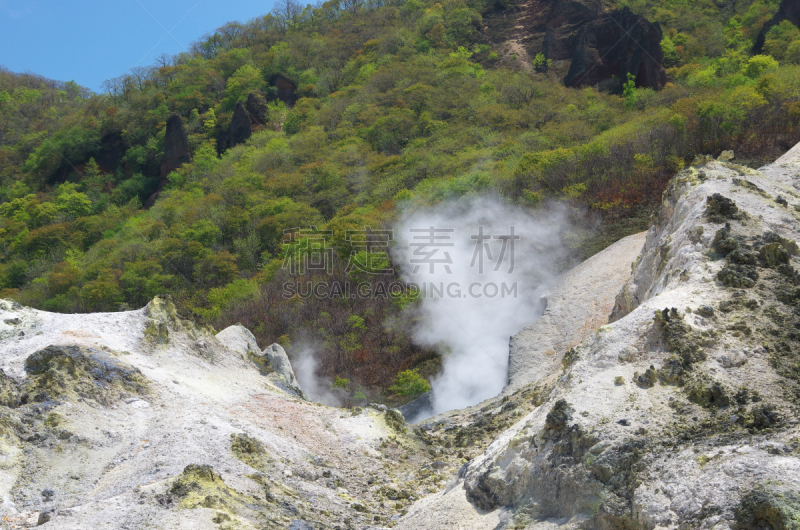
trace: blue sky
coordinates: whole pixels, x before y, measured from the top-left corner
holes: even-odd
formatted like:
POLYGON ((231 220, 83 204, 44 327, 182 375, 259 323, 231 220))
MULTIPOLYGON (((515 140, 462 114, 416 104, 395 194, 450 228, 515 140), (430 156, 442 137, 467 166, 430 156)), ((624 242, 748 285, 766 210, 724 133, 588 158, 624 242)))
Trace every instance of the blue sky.
POLYGON ((103 81, 120 75, 132 67, 151 65, 157 55, 177 53, 202 36, 229 21, 244 21, 266 14, 272 8, 273 0, 237 0, 224 2, 214 0, 0 0, 0 65, 16 72, 31 71, 53 79, 64 81, 71 80, 99 92, 103 81))

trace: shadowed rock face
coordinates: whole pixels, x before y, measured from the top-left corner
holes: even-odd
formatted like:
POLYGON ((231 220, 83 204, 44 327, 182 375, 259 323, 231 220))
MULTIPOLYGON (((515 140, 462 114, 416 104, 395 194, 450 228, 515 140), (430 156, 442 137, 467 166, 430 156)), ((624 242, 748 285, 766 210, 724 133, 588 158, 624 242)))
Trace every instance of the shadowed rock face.
POLYGON ((145 205, 147 207, 152 206, 158 196, 167 184, 167 178, 169 174, 180 167, 185 163, 191 162, 191 155, 189 149, 187 134, 183 124, 182 118, 178 114, 173 114, 167 121, 165 135, 165 149, 160 166, 159 174, 160 180, 157 189, 148 199, 145 205))
POLYGON ((253 128, 265 126, 268 120, 267 116, 268 114, 266 101, 263 95, 260 91, 249 93, 245 107, 251 121, 253 128))
POLYGON ((174 113, 167 121, 166 126, 164 155, 161 162, 160 169, 160 177, 164 181, 170 173, 181 166, 185 163, 191 162, 187 135, 181 117, 174 113))
POLYGON ((270 78, 270 84, 275 90, 275 97, 283 102, 288 107, 293 106, 297 99, 295 92, 297 87, 293 82, 282 75, 276 74, 270 78))
POLYGON ((407 420, 414 421, 420 414, 432 409, 431 396, 431 392, 426 392, 414 400, 402 406, 398 409, 407 420))
POLYGON ((754 53, 761 53, 764 45, 767 32, 773 27, 779 24, 784 20, 788 20, 796 26, 800 25, 800 0, 783 0, 777 13, 763 26, 756 39, 753 49, 754 53))
POLYGON ((110 172, 114 172, 125 156, 127 149, 122 137, 122 133, 118 131, 114 131, 104 136, 101 140, 100 149, 94 158, 98 165, 110 172))
POLYGON ((663 55, 660 46, 662 35, 660 26, 632 13, 628 8, 609 10, 600 0, 530 0, 521 7, 516 20, 515 39, 526 48, 531 57, 539 53, 554 61, 570 61, 569 71, 564 80, 567 86, 599 85, 612 90, 619 90, 630 72, 636 77, 636 86, 658 89, 666 84, 666 76, 662 65, 663 55))
POLYGON ((663 55, 660 45, 663 35, 659 25, 651 23, 641 16, 634 14, 626 7, 612 12, 584 25, 580 30, 576 41, 570 69, 564 80, 565 85, 570 86, 596 85, 603 83, 613 90, 619 90, 629 73, 635 76, 636 86, 657 89, 662 88, 666 82, 666 74, 662 65, 663 55))
POLYGON ((539 48, 546 57, 553 60, 570 60, 574 52, 576 40, 581 28, 589 21, 594 20, 603 14, 603 6, 595 0, 536 0, 531 3, 524 21, 528 23, 527 32, 534 47, 539 48))
POLYGON ((243 103, 240 100, 235 107, 230 127, 230 147, 232 148, 245 142, 252 135, 252 121, 243 103))
MULTIPOLYGON (((113 131, 103 136, 100 141, 99 148, 91 154, 94 159, 103 172, 112 173, 117 169, 125 155, 127 150, 120 131, 113 131)), ((64 162, 53 174, 48 177, 47 183, 51 185, 66 182, 74 168, 71 164, 64 162)), ((84 163, 88 162, 88 158, 75 165, 82 167, 84 163)))

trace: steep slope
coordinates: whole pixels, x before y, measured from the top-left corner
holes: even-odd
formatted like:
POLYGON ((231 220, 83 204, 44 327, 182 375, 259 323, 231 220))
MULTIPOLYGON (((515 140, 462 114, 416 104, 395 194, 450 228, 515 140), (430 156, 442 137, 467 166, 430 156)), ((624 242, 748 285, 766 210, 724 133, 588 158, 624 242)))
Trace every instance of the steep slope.
POLYGON ((615 297, 631 276, 631 265, 641 252, 645 239, 645 232, 624 238, 563 275, 546 293, 547 304, 543 315, 511 339, 509 355, 509 378, 508 389, 515 390, 537 381, 545 374, 557 373, 564 352, 584 341, 606 322, 614 305, 615 297))
MULTIPOLYGON (((499 41, 503 41, 508 52, 516 57, 520 55, 524 65, 530 70, 529 60, 539 54, 564 76, 564 84, 568 86, 601 86, 607 89, 619 90, 629 74, 634 76, 637 87, 660 89, 666 84, 666 74, 662 65, 663 55, 660 45, 663 35, 660 26, 633 12, 627 7, 617 9, 598 0, 529 0, 489 17, 487 32, 499 41)), ((538 70, 548 70, 544 65, 538 64, 538 70)))
POLYGON ((800 523, 800 452, 798 418, 800 368, 798 361, 798 253, 800 197, 797 191, 800 160, 794 153, 759 171, 703 157, 673 180, 665 195, 660 217, 650 230, 633 275, 616 301, 613 320, 572 350, 557 352, 562 362, 545 364, 538 382, 469 411, 433 419, 422 426, 432 436, 469 433, 478 452, 448 489, 416 504, 399 528, 746 528, 797 528, 800 523), (505 431, 510 419, 502 414, 515 409, 525 415, 505 431))

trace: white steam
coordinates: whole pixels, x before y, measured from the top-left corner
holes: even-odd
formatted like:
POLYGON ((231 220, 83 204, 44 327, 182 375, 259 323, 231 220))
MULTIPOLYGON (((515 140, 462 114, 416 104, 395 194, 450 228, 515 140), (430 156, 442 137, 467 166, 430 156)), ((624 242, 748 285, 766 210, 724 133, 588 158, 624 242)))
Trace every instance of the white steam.
POLYGON ((415 318, 413 333, 416 343, 437 348, 443 353, 443 372, 432 383, 431 408, 410 419, 414 422, 445 411, 467 407, 499 394, 507 383, 509 338, 537 319, 543 312, 542 291, 557 273, 556 268, 566 255, 561 238, 566 222, 561 210, 534 215, 496 198, 478 198, 465 201, 437 205, 436 209, 406 214, 394 232, 398 242, 395 260, 405 281, 419 285, 423 298, 415 318), (431 226, 436 229, 433 245, 419 246, 432 241, 429 237, 431 226), (483 261, 482 273, 480 269, 481 253, 483 261), (436 262, 431 272, 430 261, 436 262))
POLYGON ((341 401, 331 390, 330 382, 316 375, 317 363, 313 350, 307 346, 301 346, 297 355, 293 358, 292 363, 293 370, 298 381, 304 393, 309 400, 322 403, 329 406, 338 407, 342 405, 341 401))

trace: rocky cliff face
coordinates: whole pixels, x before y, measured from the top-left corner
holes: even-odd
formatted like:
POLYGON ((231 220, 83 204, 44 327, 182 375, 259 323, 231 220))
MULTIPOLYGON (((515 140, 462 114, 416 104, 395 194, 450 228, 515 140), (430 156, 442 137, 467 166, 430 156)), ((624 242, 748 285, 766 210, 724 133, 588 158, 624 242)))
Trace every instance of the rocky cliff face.
POLYGON ((605 82, 613 90, 619 90, 629 74, 634 75, 636 86, 657 89, 662 88, 666 83, 666 72, 662 65, 663 55, 660 45, 663 35, 659 25, 651 23, 641 16, 633 14, 628 7, 613 11, 581 26, 574 47, 569 71, 564 80, 565 85, 570 86, 597 85, 605 82))
POLYGON ((526 5, 520 21, 523 25, 526 35, 526 42, 534 49, 543 53, 546 57, 555 61, 571 59, 574 53, 580 31, 587 23, 595 20, 602 15, 604 9, 601 2, 594 0, 537 0, 526 5))
POLYGON ((235 325, 215 335, 203 324, 181 316, 169 300, 157 299, 142 310, 111 314, 59 315, 0 302, 0 526, 16 528, 40 524, 54 528, 273 528, 578 529, 791 529, 800 527, 800 272, 800 146, 759 172, 731 163, 729 152, 719 160, 702 157, 671 181, 656 222, 646 234, 627 238, 564 276, 549 290, 546 317, 514 336, 510 353, 511 383, 502 395, 470 408, 443 414, 411 427, 400 414, 379 405, 345 411, 305 401, 283 348, 275 344, 262 351, 246 328, 235 325))
POLYGON ((560 371, 563 353, 576 346, 593 335, 598 328, 607 323, 617 295, 631 276, 631 265, 641 253, 646 234, 642 233, 624 238, 565 274, 545 293, 546 305, 542 316, 511 339, 509 355, 509 390, 516 390, 532 383, 542 381, 545 376, 555 377, 560 371))
POLYGON ((121 132, 115 131, 105 135, 101 140, 100 144, 100 148, 97 154, 94 158, 99 166, 109 173, 113 173, 121 163, 127 151, 121 132))
POLYGON ((513 27, 501 32, 503 39, 522 47, 530 59, 540 52, 561 68, 569 68, 563 82, 568 86, 601 85, 610 90, 618 90, 629 74, 634 75, 637 87, 662 88, 666 82, 666 74, 662 65, 663 55, 660 46, 662 32, 660 26, 632 13, 627 7, 611 11, 598 0, 532 0, 525 3, 515 13, 504 13, 500 19, 496 18, 489 24, 507 24, 509 18, 514 20, 513 27))
POLYGON ((268 110, 266 100, 261 92, 257 91, 258 92, 251 92, 248 96, 245 107, 254 129, 264 127, 268 121, 268 110))
POLYGON ((165 142, 165 149, 160 166, 160 170, 159 174, 161 179, 166 179, 169 174, 186 163, 191 162, 191 155, 189 150, 188 139, 182 118, 178 115, 173 115, 166 121, 165 142))
POLYGON ((188 138, 181 116, 174 114, 166 121, 165 140, 165 150, 160 164, 159 173, 160 180, 157 189, 148 199, 146 203, 148 207, 153 205, 155 200, 166 185, 168 181, 168 175, 186 163, 191 162, 191 155, 189 149, 188 138))
POLYGON ((298 98, 295 93, 297 88, 294 82, 283 75, 279 74, 274 74, 268 80, 270 85, 274 91, 274 97, 283 102, 288 107, 292 107, 298 98))

